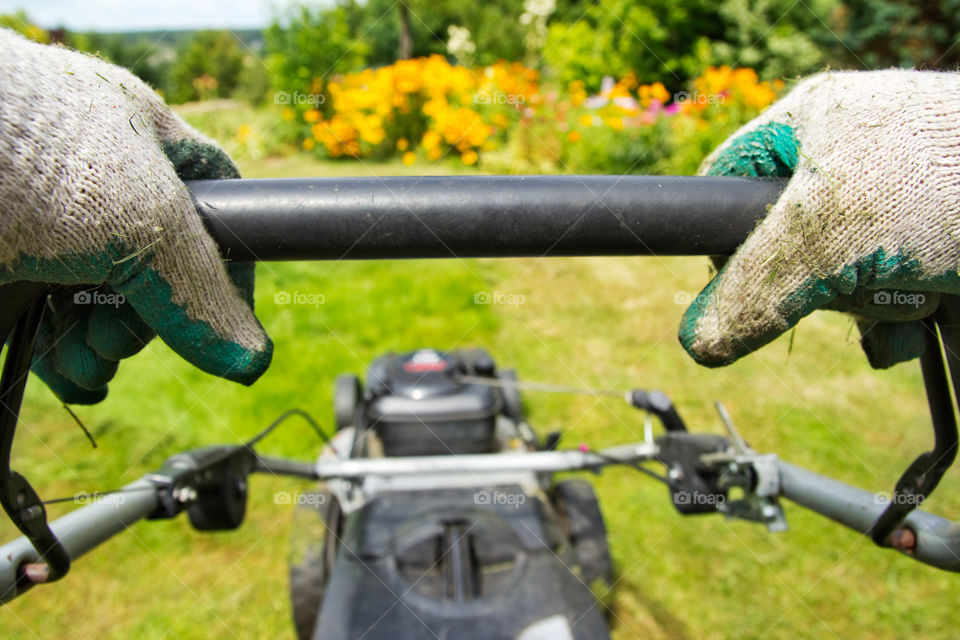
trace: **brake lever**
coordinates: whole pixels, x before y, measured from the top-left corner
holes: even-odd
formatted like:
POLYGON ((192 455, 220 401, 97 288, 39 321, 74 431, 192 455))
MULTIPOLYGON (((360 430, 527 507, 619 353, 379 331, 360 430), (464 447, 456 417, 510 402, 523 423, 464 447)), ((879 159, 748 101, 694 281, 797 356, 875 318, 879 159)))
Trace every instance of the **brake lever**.
MULTIPOLYGON (((33 545, 48 568, 43 581, 50 582, 63 578, 70 569, 70 557, 48 524, 46 511, 42 501, 25 477, 10 468, 11 453, 21 405, 31 366, 34 346, 46 304, 47 286, 41 283, 20 283, 7 284, 0 288, 6 303, 0 317, 0 328, 7 343, 7 352, 0 384, 0 503, 13 523, 33 545)), ((33 582, 29 580, 23 580, 25 588, 33 582)))
MULTIPOLYGON (((882 547, 904 547, 903 537, 896 534, 907 516, 921 505, 938 485, 943 476, 956 459, 958 443, 958 431, 948 377, 952 381, 955 393, 960 382, 960 331, 955 330, 960 324, 960 298, 945 294, 934 316, 922 320, 925 331, 926 346, 920 360, 934 435, 934 448, 921 454, 909 465, 896 484, 892 498, 886 508, 873 524, 870 534, 875 544, 882 547)), ((915 540, 915 533, 907 539, 915 540)))

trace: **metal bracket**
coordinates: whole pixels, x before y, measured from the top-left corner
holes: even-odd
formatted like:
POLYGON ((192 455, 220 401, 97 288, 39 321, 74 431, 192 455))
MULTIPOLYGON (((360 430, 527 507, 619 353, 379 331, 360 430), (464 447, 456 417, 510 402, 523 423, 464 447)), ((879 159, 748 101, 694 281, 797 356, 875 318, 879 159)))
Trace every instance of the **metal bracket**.
POLYGON ((701 457, 702 462, 722 467, 717 481, 719 486, 724 492, 734 487, 743 488, 743 499, 725 501, 718 510, 728 516, 763 523, 770 532, 781 532, 787 529, 784 513, 778 499, 780 488, 779 460, 777 454, 760 454, 749 447, 736 428, 723 404, 717 401, 715 407, 728 434, 732 447, 727 453, 707 454, 701 457))

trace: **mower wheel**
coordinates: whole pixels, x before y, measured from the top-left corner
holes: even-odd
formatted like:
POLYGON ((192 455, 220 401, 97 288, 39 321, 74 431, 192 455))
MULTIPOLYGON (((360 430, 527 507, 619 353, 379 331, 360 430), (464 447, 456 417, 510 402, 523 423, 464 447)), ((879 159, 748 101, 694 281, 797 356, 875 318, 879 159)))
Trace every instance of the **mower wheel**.
POLYGON ((334 386, 334 395, 333 399, 335 418, 335 426, 338 431, 348 427, 354 426, 357 410, 362 400, 362 386, 357 376, 350 374, 342 374, 337 376, 334 386))
POLYGON ((295 511, 290 546, 289 577, 291 603, 295 628, 298 640, 311 640, 313 635, 338 548, 338 542, 342 528, 342 512, 335 496, 328 490, 319 490, 304 494, 299 494, 295 511))
POLYGON ((518 423, 525 421, 525 415, 519 389, 510 385, 517 382, 517 375, 515 370, 511 369, 499 371, 497 378, 506 383, 506 385, 500 388, 504 403, 503 411, 505 415, 518 423))
POLYGON ((553 489, 553 501, 572 545, 575 557, 585 583, 590 586, 598 579, 609 587, 614 581, 612 561, 607 540, 606 528, 596 495, 591 484, 583 479, 572 479, 558 482, 553 489))

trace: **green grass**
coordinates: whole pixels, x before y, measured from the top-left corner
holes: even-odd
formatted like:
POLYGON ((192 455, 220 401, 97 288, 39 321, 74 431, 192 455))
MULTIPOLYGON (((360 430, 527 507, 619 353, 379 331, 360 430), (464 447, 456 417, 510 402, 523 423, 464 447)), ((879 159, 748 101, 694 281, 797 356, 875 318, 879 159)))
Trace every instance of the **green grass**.
MULTIPOLYGON (((515 367, 522 378, 585 386, 662 388, 673 396, 692 429, 720 431, 711 401, 722 398, 745 437, 760 451, 778 451, 785 459, 873 490, 889 490, 910 460, 932 443, 919 370, 914 362, 879 373, 868 369, 845 316, 821 312, 801 322, 790 354, 786 337, 731 367, 713 371, 696 366, 675 340, 683 293, 695 294, 707 279, 706 260, 673 258, 583 259, 267 263, 258 266, 257 313, 277 345, 271 370, 251 389, 218 380, 189 367, 158 340, 122 366, 105 403, 76 411, 100 444, 93 451, 79 429, 37 379, 30 382, 13 461, 46 498, 120 486, 161 465, 165 457, 188 447, 245 439, 289 407, 309 409, 329 428, 332 380, 340 371, 360 372, 379 353, 427 345, 446 348, 486 345, 502 365, 515 367), (273 304, 280 290, 323 294, 320 307, 273 304), (520 306, 475 305, 478 291, 523 295, 520 306)), ((708 517, 683 518, 674 512, 665 488, 630 470, 610 469, 596 479, 620 579, 611 603, 616 638, 835 637, 953 637, 956 633, 956 577, 874 548, 869 540, 787 504, 790 532, 773 536, 757 525, 708 517)), ((3 609, 1 622, 5 638, 293 638, 286 589, 286 555, 292 507, 273 504, 274 492, 306 487, 307 483, 256 476, 252 481, 247 523, 235 533, 202 534, 192 531, 186 520, 141 523, 76 563, 65 582, 37 589, 3 609)), ((640 438, 643 417, 612 399, 530 393, 525 396, 531 420, 540 433, 560 429, 567 447, 584 441, 596 447, 640 438)), ((239 158, 246 176, 421 173, 425 167, 320 163, 309 159, 254 160, 239 158)), ((265 452, 311 459, 318 447, 314 436, 303 426, 292 422, 265 443, 265 452)), ((936 512, 960 517, 960 474, 951 470, 929 506, 936 512)), ((15 532, 5 521, 0 532, 8 540, 15 532)))

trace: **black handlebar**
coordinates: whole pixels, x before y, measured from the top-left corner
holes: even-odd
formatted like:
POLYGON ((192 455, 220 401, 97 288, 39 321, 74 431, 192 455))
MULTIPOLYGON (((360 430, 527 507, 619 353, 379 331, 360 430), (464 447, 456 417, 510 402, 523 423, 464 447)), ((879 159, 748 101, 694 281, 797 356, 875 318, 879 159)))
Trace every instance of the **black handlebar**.
POLYGON ((512 176, 256 179, 188 182, 198 210, 225 256, 240 261, 489 257, 637 255, 730 255, 778 198, 784 183, 780 179, 656 176, 593 176, 512 176))

